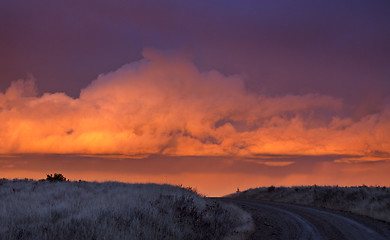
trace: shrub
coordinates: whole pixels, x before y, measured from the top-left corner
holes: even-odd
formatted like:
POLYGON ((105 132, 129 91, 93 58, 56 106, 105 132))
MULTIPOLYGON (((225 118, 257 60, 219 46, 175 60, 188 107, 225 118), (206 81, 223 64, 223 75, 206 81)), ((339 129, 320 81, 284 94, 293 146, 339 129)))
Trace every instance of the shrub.
POLYGON ((47 174, 47 176, 46 180, 53 182, 62 182, 68 180, 60 173, 54 173, 54 175, 52 174, 47 174))
POLYGON ((269 187, 268 187, 267 191, 270 192, 276 191, 274 190, 276 189, 275 186, 271 186, 269 187))

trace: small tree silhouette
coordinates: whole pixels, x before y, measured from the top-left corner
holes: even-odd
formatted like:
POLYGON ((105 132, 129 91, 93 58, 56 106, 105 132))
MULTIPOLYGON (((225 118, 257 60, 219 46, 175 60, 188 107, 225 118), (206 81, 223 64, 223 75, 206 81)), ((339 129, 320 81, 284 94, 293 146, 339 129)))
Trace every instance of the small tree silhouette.
POLYGON ((54 175, 52 174, 47 174, 47 176, 46 180, 53 182, 60 181, 66 181, 67 179, 60 173, 54 173, 54 175))
POLYGON ((266 189, 268 190, 266 191, 271 192, 275 191, 276 187, 275 186, 271 186, 266 189))

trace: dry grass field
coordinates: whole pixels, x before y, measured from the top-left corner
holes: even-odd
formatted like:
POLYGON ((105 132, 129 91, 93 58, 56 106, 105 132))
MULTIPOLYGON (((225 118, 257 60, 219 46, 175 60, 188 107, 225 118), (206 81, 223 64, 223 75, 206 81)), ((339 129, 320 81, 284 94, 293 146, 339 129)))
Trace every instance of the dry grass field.
POLYGON ((249 214, 233 205, 217 202, 198 195, 194 191, 176 186, 151 184, 129 184, 114 182, 107 182, 103 183, 89 182, 12 180, 1 179, 0 184, 0 239, 34 239, 38 240, 69 239, 192 239, 244 239, 253 228, 253 223, 249 214))
POLYGON ((285 187, 262 187, 248 190, 232 194, 231 197, 251 199, 267 200, 281 202, 293 203, 312 206, 320 207, 337 210, 347 211, 358 214, 368 216, 373 218, 390 222, 390 189, 385 187, 369 187, 365 186, 353 187, 323 186, 315 186, 285 187))

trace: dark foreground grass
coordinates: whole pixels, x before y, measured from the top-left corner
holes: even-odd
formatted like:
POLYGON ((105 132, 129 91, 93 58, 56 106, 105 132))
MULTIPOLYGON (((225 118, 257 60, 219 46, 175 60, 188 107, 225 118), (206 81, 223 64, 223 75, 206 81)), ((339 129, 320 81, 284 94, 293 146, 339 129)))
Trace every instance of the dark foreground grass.
POLYGON ((293 203, 319 207, 337 210, 347 211, 358 214, 368 216, 373 218, 390 222, 390 189, 385 187, 369 187, 365 186, 353 187, 323 186, 315 186, 285 187, 262 187, 235 193, 231 195, 231 197, 251 199, 267 200, 281 202, 293 203))
POLYGON ((114 182, 99 183, 91 182, 60 182, 17 180, 12 181, 3 179, 0 183, 0 239, 107 239, 244 239, 253 228, 252 220, 249 214, 235 206, 214 201, 203 197, 190 190, 176 186, 151 184, 129 184, 114 182))

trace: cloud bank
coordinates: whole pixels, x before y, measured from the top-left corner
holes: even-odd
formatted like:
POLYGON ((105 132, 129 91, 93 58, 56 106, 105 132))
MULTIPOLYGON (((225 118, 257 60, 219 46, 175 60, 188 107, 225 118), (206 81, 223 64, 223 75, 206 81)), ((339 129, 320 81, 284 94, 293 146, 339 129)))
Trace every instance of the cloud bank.
POLYGON ((270 97, 249 92, 245 89, 243 77, 238 75, 226 76, 217 71, 199 71, 189 58, 181 54, 165 53, 149 49, 143 51, 144 59, 123 66, 117 70, 101 75, 82 90, 79 97, 73 98, 63 93, 47 93, 39 94, 32 79, 14 81, 4 93, 0 93, 0 153, 68 153, 141 155, 156 154, 182 156, 255 156, 259 154, 313 155, 342 154, 365 156, 387 155, 390 148, 390 106, 383 107, 383 110, 357 119, 344 115, 346 106, 341 99, 319 94, 289 95, 270 97))

